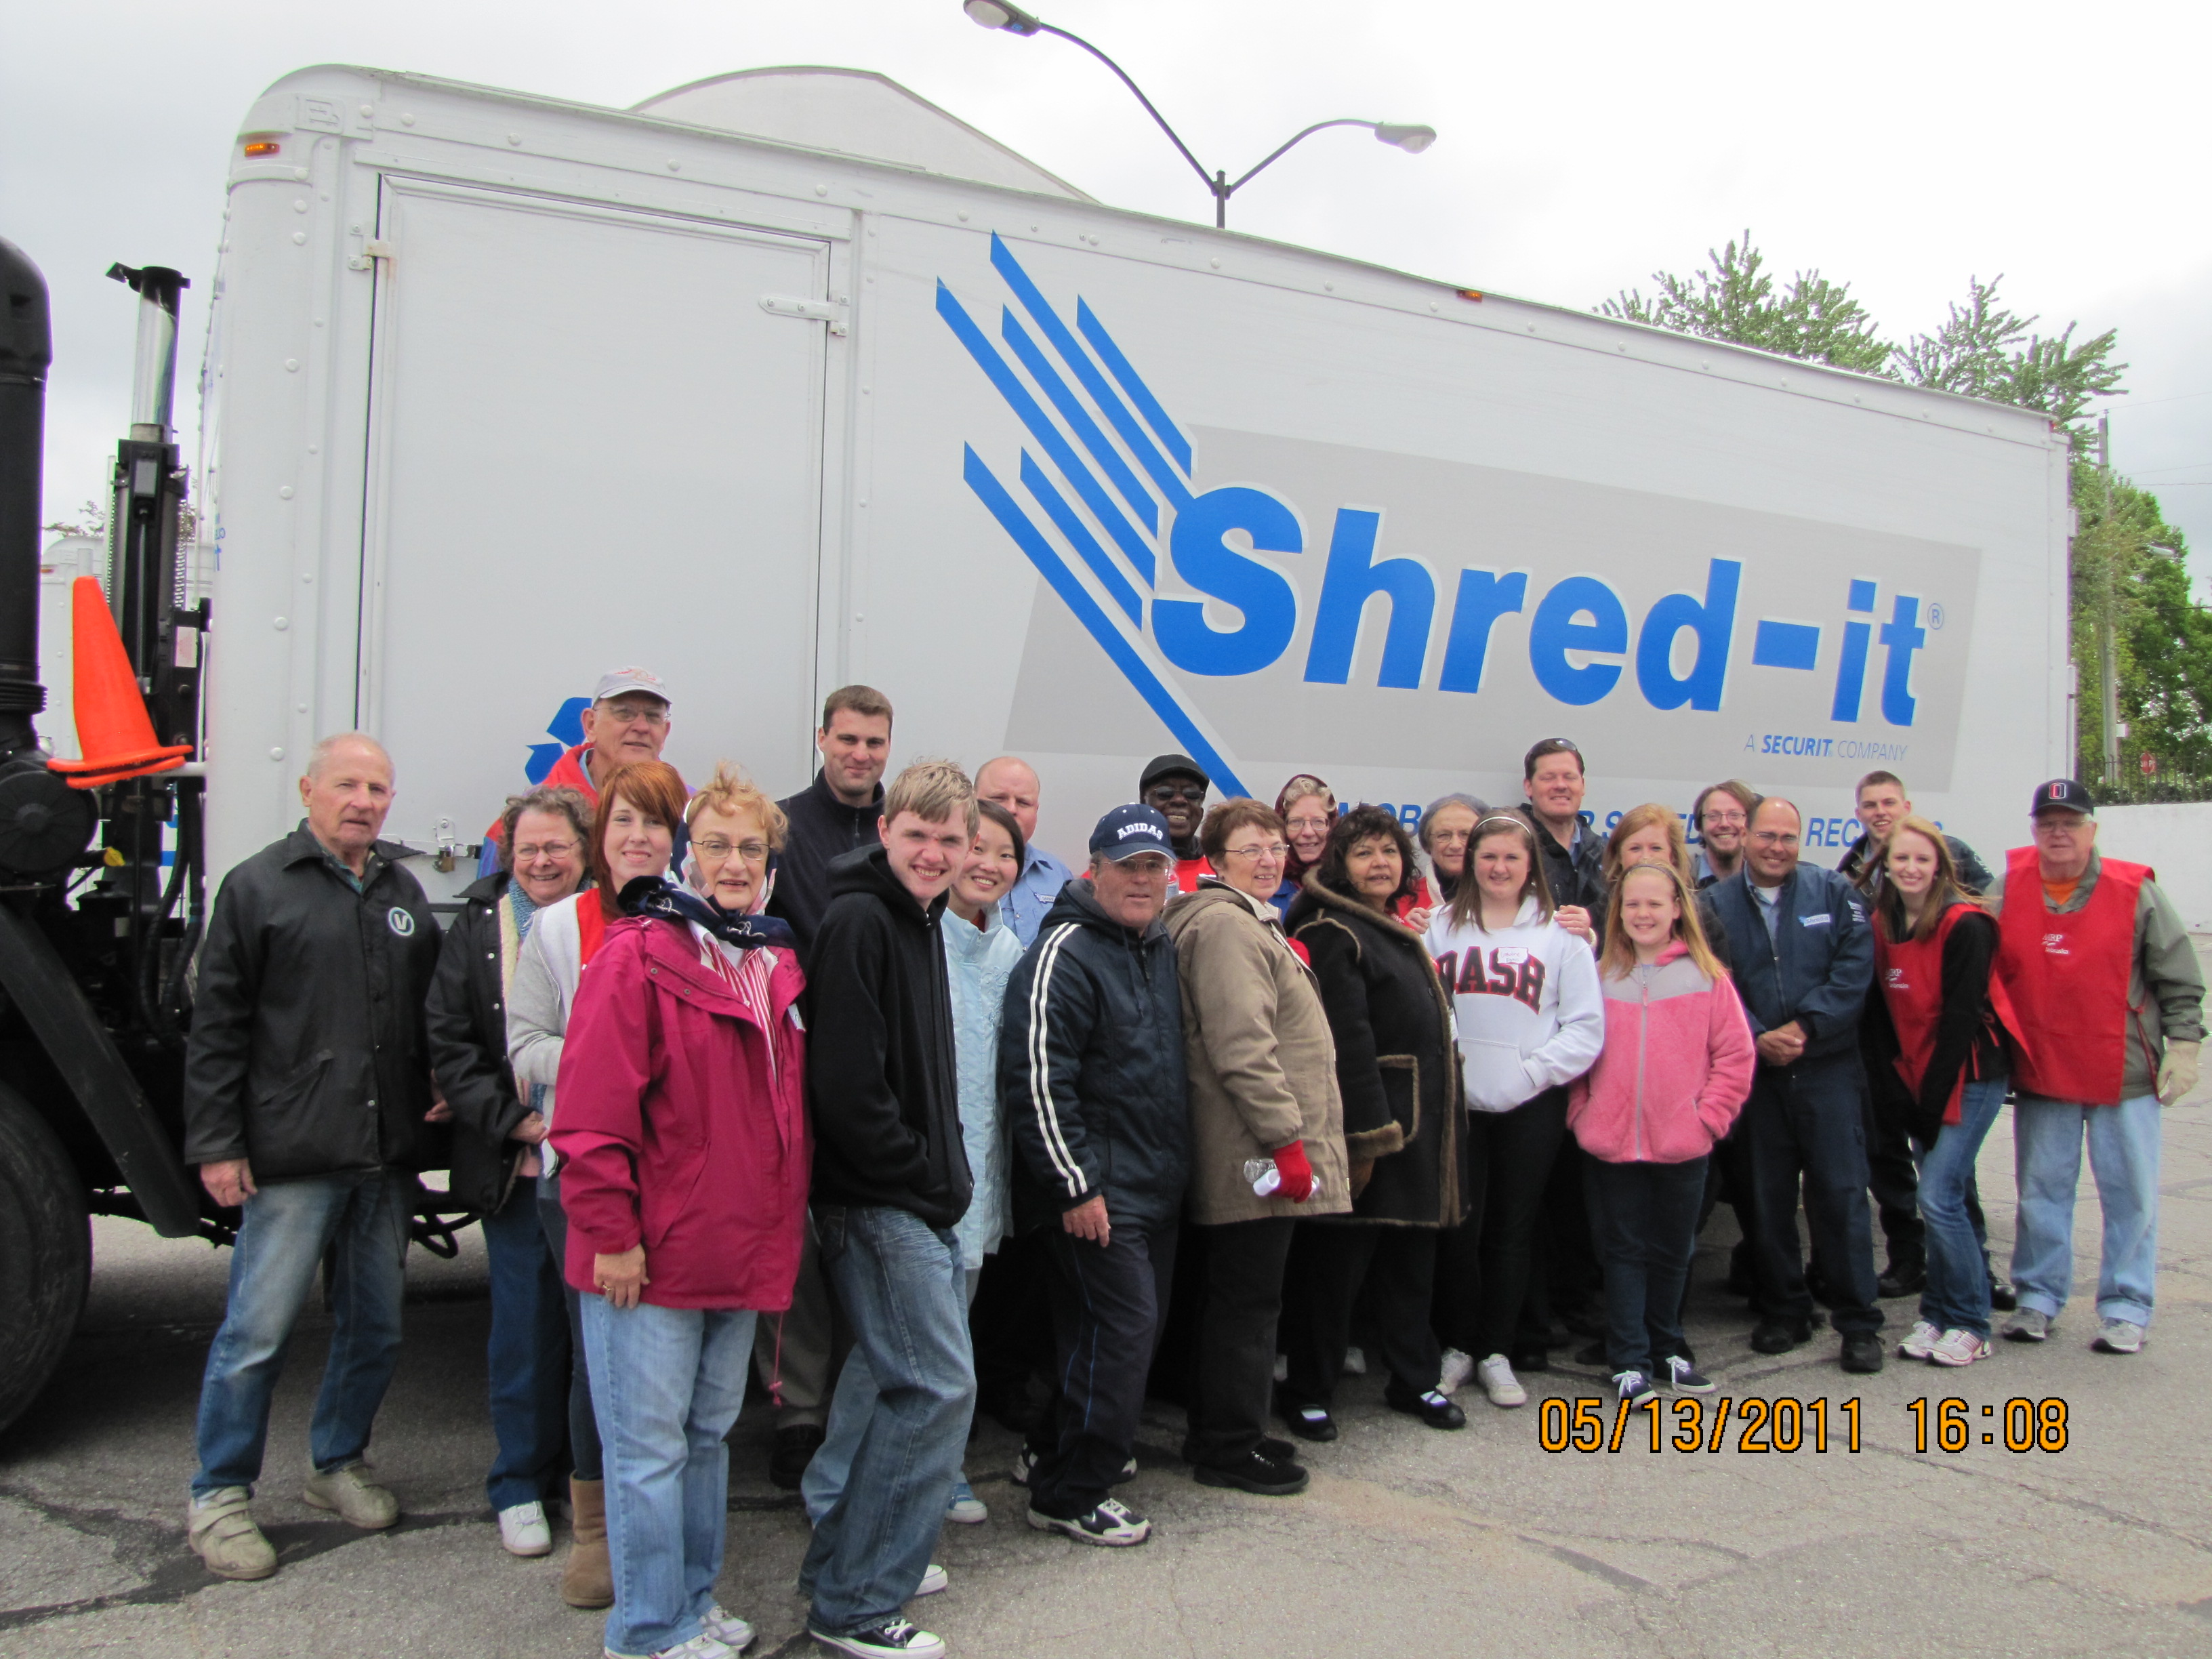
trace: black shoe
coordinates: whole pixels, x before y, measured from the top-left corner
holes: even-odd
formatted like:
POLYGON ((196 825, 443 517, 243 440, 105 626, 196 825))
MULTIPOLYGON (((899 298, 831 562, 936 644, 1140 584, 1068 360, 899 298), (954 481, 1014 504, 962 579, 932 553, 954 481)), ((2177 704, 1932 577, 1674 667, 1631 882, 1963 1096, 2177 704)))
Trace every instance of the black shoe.
POLYGON ((1547 1349, 1540 1346, 1516 1349, 1509 1357, 1510 1364, 1516 1374, 1549 1372, 1550 1365, 1547 1349))
POLYGON ((2012 1284, 2003 1279, 1992 1276, 1990 1281, 1990 1301, 1993 1310, 2008 1312, 2016 1310, 2018 1304, 2017 1293, 2012 1284))
POLYGON ((1879 1336, 1873 1333, 1862 1332, 1845 1334, 1842 1340, 1841 1366, 1845 1372, 1862 1374, 1879 1373, 1884 1367, 1883 1345, 1879 1336))
POLYGON ((1274 1437, 1267 1436, 1263 1434, 1257 1442, 1257 1449, 1261 1455, 1279 1462, 1296 1462, 1296 1448, 1291 1442, 1274 1437))
POLYGON ((1601 1338, 1577 1350, 1572 1357, 1576 1364, 1586 1366, 1604 1366, 1607 1363, 1607 1344, 1601 1338))
POLYGON ((1906 1261, 1900 1263, 1894 1261, 1877 1279, 1878 1296, 1884 1300, 1919 1294, 1925 1288, 1927 1278, 1924 1262, 1906 1261))
POLYGON ((1809 1321, 1765 1320, 1753 1329, 1749 1343, 1755 1352, 1769 1355, 1783 1353, 1810 1341, 1811 1329, 1809 1321))
POLYGON ((1305 1491, 1310 1482, 1309 1471, 1294 1462, 1276 1460, 1255 1450, 1231 1463, 1219 1465, 1197 1464, 1194 1476, 1199 1484, 1234 1489, 1261 1496, 1289 1496, 1305 1491))
POLYGON ((1463 1411, 1449 1398, 1433 1389, 1417 1395, 1405 1396, 1386 1390, 1385 1403, 1393 1410, 1417 1417, 1433 1429, 1456 1430, 1464 1427, 1467 1420, 1463 1411))
POLYGON ((1303 1440, 1319 1443, 1332 1442, 1339 1438, 1339 1428, 1328 1408, 1309 1405, 1302 1406, 1278 1398, 1276 1410, 1293 1435, 1303 1440))
POLYGON ((777 1430, 769 1467, 769 1478, 774 1486, 785 1491, 798 1491, 812 1457, 825 1440, 825 1431, 817 1425, 800 1425, 777 1430))

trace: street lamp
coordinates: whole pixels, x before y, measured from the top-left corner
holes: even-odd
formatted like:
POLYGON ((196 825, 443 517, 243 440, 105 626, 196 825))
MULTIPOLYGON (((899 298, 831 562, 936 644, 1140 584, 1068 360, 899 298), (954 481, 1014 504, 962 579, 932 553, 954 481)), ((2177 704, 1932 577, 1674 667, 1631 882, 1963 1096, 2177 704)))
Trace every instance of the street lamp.
POLYGON ((963 0, 963 11, 980 27, 1024 37, 1047 33, 1076 45, 1105 64, 1129 89, 1205 184, 1215 199, 1217 228, 1225 227, 1225 210, 1229 198, 1280 156, 1311 134, 1334 126, 1358 126, 1370 131, 1377 140, 1417 155, 1436 142, 1436 130, 1423 125, 1382 123, 1347 118, 1317 123, 1298 132, 1233 182, 1220 170, 1210 174, 1127 72, 1091 43, 1044 21, 1007 0, 963 0))

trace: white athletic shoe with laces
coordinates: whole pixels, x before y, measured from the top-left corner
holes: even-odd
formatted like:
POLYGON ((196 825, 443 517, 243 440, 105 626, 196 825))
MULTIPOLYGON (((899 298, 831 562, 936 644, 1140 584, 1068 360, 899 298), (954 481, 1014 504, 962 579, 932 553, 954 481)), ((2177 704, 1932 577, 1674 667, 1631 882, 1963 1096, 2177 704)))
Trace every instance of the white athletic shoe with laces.
POLYGON ((544 1557, 550 1553, 552 1546, 550 1532, 543 1504, 536 1500, 503 1509, 498 1512, 497 1522, 502 1546, 510 1554, 525 1558, 544 1557))
POLYGON ((1482 1359, 1474 1370, 1477 1380, 1492 1404, 1502 1409, 1525 1405, 1528 1397, 1525 1389, 1517 1380, 1506 1357, 1502 1354, 1492 1354, 1482 1359))
POLYGON ((703 1634, 722 1643, 733 1652, 741 1651, 755 1639, 755 1631, 747 1620, 731 1613, 718 1602, 711 1605, 703 1622, 703 1634))
POLYGON ((1933 1349, 1943 1339, 1944 1332, 1929 1320, 1920 1319, 1916 1322, 1908 1334, 1899 1345, 1898 1352, 1900 1358, 1925 1360, 1929 1358, 1933 1349))
POLYGON ((1927 1357, 1934 1364, 1960 1369, 1992 1355, 1994 1350, 1988 1340, 1972 1331, 1954 1328, 1943 1332, 1939 1340, 1929 1348, 1927 1357))
POLYGON ((1446 1348, 1443 1353, 1440 1379, 1437 1384, 1437 1391, 1449 1396, 1466 1382, 1474 1371, 1475 1363, 1472 1356, 1455 1348, 1446 1348))
POLYGON ((2102 1320, 2099 1334, 2090 1345, 2094 1352, 2112 1354, 2131 1354, 2140 1352, 2145 1337, 2145 1327, 2132 1322, 2116 1318, 2102 1320))
POLYGON ((629 1655, 610 1648, 603 1648, 604 1659, 733 1659, 736 1650, 728 1644, 702 1631, 699 1635, 665 1649, 655 1650, 651 1655, 629 1655))

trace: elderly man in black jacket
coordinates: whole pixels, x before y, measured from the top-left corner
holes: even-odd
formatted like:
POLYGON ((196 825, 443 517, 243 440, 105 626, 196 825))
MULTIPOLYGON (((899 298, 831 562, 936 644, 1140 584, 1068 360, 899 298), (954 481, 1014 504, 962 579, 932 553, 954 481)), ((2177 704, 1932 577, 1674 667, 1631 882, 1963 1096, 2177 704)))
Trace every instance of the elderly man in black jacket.
POLYGON ((1008 984, 1000 1052, 1000 1097, 1016 1145, 1016 1226, 1042 1229, 1062 1294, 1054 1299, 1057 1395, 1024 1452, 1031 1526, 1097 1545, 1142 1544, 1151 1523, 1107 1494, 1131 1456, 1145 1387, 1172 1281, 1178 1222, 1190 1167, 1190 1133, 1176 952, 1160 917, 1173 883, 1174 850, 1167 820, 1151 806, 1131 805, 1108 812, 1092 833, 1090 878, 1068 882, 1008 984))
POLYGON ((310 1435, 313 1465, 305 1501, 367 1529, 391 1527, 399 1513, 392 1492, 368 1480, 363 1460, 374 1417, 398 1362, 404 1255, 418 1170, 434 1158, 426 1121, 434 1100, 422 1008, 439 954, 439 933, 421 887, 377 837, 393 798, 392 762, 373 738, 349 732, 319 743, 299 785, 307 816, 297 831, 234 868, 221 887, 203 954, 185 1079, 185 1155, 219 1206, 241 1207, 224 1322, 211 1344, 200 1401, 188 1539, 212 1571, 228 1578, 265 1578, 276 1558, 248 1511, 286 1346, 326 1251, 334 1327, 310 1435))

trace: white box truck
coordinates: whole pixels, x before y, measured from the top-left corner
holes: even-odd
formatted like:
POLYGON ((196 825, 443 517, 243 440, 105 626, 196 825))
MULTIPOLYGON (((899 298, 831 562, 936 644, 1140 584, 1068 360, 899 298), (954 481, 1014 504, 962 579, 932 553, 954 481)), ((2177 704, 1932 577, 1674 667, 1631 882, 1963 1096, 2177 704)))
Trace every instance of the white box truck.
POLYGON ((726 76, 619 112, 402 75, 317 68, 283 80, 250 112, 234 155, 206 377, 205 488, 220 550, 207 732, 213 872, 289 828, 299 758, 319 733, 359 725, 388 744, 403 778, 391 831, 417 848, 472 842, 599 671, 635 660, 666 676, 676 699, 670 757, 690 776, 727 755, 779 793, 806 781, 820 696, 849 680, 878 685, 897 706, 896 753, 1030 757, 1044 779, 1044 840, 1066 855, 1164 749, 1198 757, 1223 793, 1272 796, 1298 769, 1406 811, 1450 788, 1517 801, 1519 757, 1538 737, 1572 735, 1588 755, 1597 822, 1646 799, 1686 809, 1700 786, 1732 775, 1803 798, 1813 857, 1843 840, 1856 777, 1884 766, 1968 840, 2004 845, 2033 783, 2068 768, 2065 445, 2043 417, 1100 205, 877 77, 809 70, 726 76))
POLYGON ((177 1156, 189 962, 214 882, 297 822, 299 770, 318 736, 362 727, 395 755, 399 790, 388 827, 435 896, 457 892, 501 799, 574 742, 580 698, 608 666, 649 665, 672 690, 672 760, 695 779, 727 756, 778 794, 806 782, 820 698, 862 680, 896 703, 896 755, 1023 753, 1044 779, 1043 842, 1079 860, 1088 824, 1164 750, 1195 757, 1222 793, 1269 797, 1296 770, 1413 817, 1447 790, 1517 801, 1520 757, 1534 738, 1571 735, 1589 757, 1595 821, 1734 775, 1802 802, 1811 857, 1841 850, 1856 775, 1881 766, 1986 854, 2010 842, 2030 786, 2069 768, 2066 444, 2043 417, 1105 206, 878 76, 834 70, 720 76, 622 112, 366 69, 318 68, 286 77, 252 106, 234 147, 202 388, 198 534, 179 540, 183 474, 167 422, 178 272, 119 269, 143 296, 139 394, 119 461, 106 589, 163 744, 198 745, 184 769, 71 790, 36 744, 36 459, 46 346, 43 283, 25 257, 0 252, 0 1316, 20 1337, 0 1358, 0 1425, 27 1402, 59 1354, 83 1293, 85 1210, 142 1216, 166 1234, 229 1235, 177 1156))

